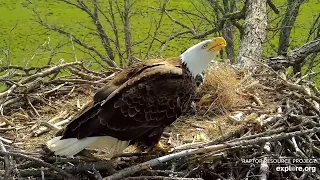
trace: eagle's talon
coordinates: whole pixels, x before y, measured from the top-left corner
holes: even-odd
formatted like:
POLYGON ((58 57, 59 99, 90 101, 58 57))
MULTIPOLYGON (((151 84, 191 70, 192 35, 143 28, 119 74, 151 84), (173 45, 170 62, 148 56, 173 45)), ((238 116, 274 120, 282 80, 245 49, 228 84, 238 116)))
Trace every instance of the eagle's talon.
POLYGON ((165 153, 166 153, 170 152, 170 148, 166 147, 159 142, 152 148, 152 151, 159 151, 165 153))

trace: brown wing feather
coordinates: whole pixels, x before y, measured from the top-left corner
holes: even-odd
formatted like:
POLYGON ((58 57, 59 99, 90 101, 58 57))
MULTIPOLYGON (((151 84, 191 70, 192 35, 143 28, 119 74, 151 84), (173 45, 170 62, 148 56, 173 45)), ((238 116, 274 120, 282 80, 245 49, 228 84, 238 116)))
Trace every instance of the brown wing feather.
MULTIPOLYGON (((111 93, 101 93, 95 100, 101 100, 108 96, 107 101, 95 101, 95 105, 68 125, 64 131, 63 138, 77 137, 79 139, 90 136, 98 136, 107 135, 115 137, 121 140, 130 140, 135 139, 147 132, 155 128, 168 126, 180 116, 185 104, 189 104, 190 98, 193 94, 196 86, 190 75, 186 74, 178 67, 160 64, 156 66, 148 66, 138 73, 130 75, 133 76, 128 79, 119 87, 111 93)), ((102 90, 110 92, 109 87, 102 90)))

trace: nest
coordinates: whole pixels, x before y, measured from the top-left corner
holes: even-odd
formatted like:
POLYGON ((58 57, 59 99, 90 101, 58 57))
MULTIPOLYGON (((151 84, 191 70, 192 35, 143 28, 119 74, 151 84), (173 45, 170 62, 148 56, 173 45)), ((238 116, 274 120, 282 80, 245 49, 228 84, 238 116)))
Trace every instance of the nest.
POLYGON ((235 70, 227 64, 221 64, 218 66, 214 66, 207 70, 205 80, 203 85, 201 86, 199 94, 200 98, 199 102, 199 106, 203 107, 204 105, 205 107, 209 106, 209 108, 206 108, 207 112, 215 112, 218 114, 222 114, 232 109, 235 105, 241 101, 241 97, 237 93, 240 83, 240 79, 241 77, 237 75, 235 70))
POLYGON ((199 99, 195 103, 194 109, 188 114, 183 116, 165 131, 160 142, 173 149, 167 154, 137 152, 132 148, 112 159, 106 159, 103 153, 94 153, 95 157, 76 157, 72 159, 67 158, 50 156, 42 151, 41 145, 54 136, 55 132, 64 127, 72 118, 83 110, 90 101, 95 91, 113 78, 114 72, 98 72, 90 70, 81 62, 72 62, 49 66, 25 68, 17 66, 11 66, 0 69, 1 72, 14 70, 13 79, 5 81, 9 86, 6 90, 0 93, 1 100, 0 135, 0 176, 7 177, 38 179, 65 179, 69 178, 82 179, 191 179, 320 179, 319 167, 320 141, 320 101, 318 89, 311 83, 302 78, 287 77, 282 72, 276 72, 264 65, 254 73, 250 73, 245 70, 222 64, 208 71, 204 84, 199 88, 199 99))

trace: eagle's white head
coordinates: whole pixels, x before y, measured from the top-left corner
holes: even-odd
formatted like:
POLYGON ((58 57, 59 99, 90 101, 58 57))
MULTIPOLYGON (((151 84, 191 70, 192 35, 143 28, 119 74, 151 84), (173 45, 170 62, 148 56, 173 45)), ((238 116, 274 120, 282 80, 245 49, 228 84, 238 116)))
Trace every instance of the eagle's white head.
POLYGON ((181 61, 185 64, 189 71, 192 73, 193 77, 201 73, 206 69, 210 62, 214 59, 221 49, 225 47, 226 43, 225 39, 221 37, 218 37, 211 40, 206 40, 199 43, 193 46, 188 49, 182 54, 180 56, 181 61))

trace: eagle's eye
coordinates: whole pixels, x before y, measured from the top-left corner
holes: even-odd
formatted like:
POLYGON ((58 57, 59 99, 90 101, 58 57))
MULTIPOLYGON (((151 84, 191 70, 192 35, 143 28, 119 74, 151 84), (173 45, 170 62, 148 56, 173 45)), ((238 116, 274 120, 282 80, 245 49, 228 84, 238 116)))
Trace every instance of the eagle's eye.
POLYGON ((202 48, 203 49, 207 48, 208 44, 209 43, 207 43, 203 45, 202 48))

